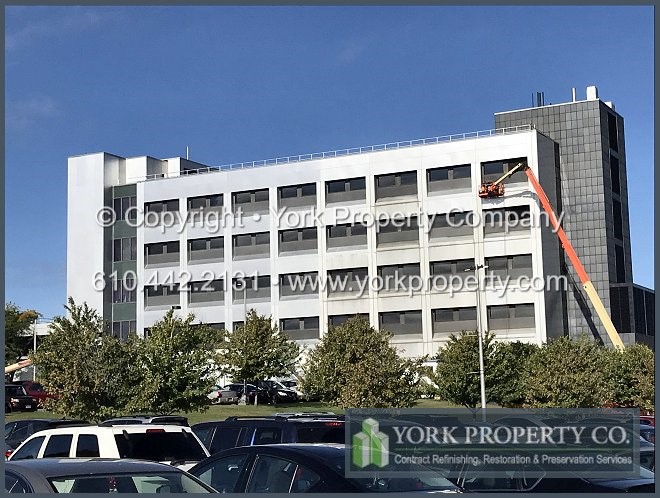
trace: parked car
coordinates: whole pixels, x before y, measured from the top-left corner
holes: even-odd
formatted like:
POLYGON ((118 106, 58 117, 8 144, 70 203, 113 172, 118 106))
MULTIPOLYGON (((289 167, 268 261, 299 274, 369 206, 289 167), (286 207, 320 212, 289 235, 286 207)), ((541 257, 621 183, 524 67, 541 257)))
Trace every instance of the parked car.
POLYGON ((75 427, 66 427, 44 430, 29 437, 9 456, 8 461, 44 458, 72 458, 76 457, 129 458, 158 461, 176 466, 185 470, 208 456, 208 451, 188 426, 140 424, 102 427, 97 426, 75 427))
POLYGON ((125 416, 108 419, 97 425, 101 426, 130 425, 139 424, 163 424, 172 425, 189 426, 187 417, 171 415, 133 415, 131 416, 125 416))
POLYGON ((5 384, 5 413, 8 413, 22 411, 37 411, 37 400, 27 394, 23 386, 16 384, 5 384))
POLYGON ((640 435, 643 439, 649 442, 654 444, 655 442, 655 432, 654 427, 650 426, 646 426, 640 425, 639 429, 640 435))
POLYGON ((278 443, 345 443, 344 416, 325 413, 319 414, 292 413, 272 416, 256 417, 229 417, 223 421, 204 422, 192 425, 192 429, 212 454, 222 450, 238 446, 258 445, 278 443))
POLYGON ((212 404, 239 404, 240 395, 236 391, 220 387, 221 386, 216 385, 208 396, 212 404))
POLYGON ((6 458, 24 441, 33 434, 43 430, 66 426, 83 426, 90 425, 87 421, 72 419, 24 419, 11 422, 5 423, 5 444, 6 448, 5 453, 6 458))
MULTIPOLYGON (((433 473, 426 467, 409 465, 407 471, 420 473, 400 478, 394 477, 381 477, 376 474, 371 478, 345 478, 344 471, 347 448, 342 444, 276 444, 274 445, 241 447, 223 451, 201 462, 191 469, 190 473, 222 493, 318 493, 341 492, 353 493, 368 492, 460 492, 460 488, 438 473, 433 473)), ((383 468, 378 474, 386 473, 388 468, 383 468)))
POLYGON ((639 421, 640 425, 649 425, 653 427, 654 427, 654 416, 652 415, 641 415, 639 421))
MULTIPOLYGON (((270 403, 270 397, 267 390, 261 388, 257 388, 254 384, 246 384, 247 397, 246 402, 249 404, 254 404, 255 396, 257 399, 257 404, 266 404, 270 403)), ((233 383, 224 387, 224 389, 236 392, 238 394, 239 398, 243 396, 243 389, 244 385, 241 383, 233 383)))
POLYGON ((22 385, 26 392, 28 396, 33 397, 37 402, 40 407, 44 405, 45 401, 50 398, 54 399, 58 396, 47 392, 43 386, 43 385, 37 382, 28 380, 24 380, 22 381, 16 381, 15 384, 22 385))
POLYGON ((314 401, 318 401, 321 399, 317 396, 309 393, 302 389, 298 381, 289 379, 281 381, 282 385, 286 387, 295 391, 298 395, 299 400, 307 402, 314 401))
POLYGON ((215 493, 215 490, 190 474, 171 466, 154 462, 126 459, 43 459, 39 460, 24 460, 5 463, 5 493, 215 493))
POLYGON ((268 392, 271 404, 282 403, 296 403, 298 400, 298 396, 295 390, 287 388, 281 383, 275 380, 264 380, 255 382, 255 385, 260 388, 264 389, 268 392))

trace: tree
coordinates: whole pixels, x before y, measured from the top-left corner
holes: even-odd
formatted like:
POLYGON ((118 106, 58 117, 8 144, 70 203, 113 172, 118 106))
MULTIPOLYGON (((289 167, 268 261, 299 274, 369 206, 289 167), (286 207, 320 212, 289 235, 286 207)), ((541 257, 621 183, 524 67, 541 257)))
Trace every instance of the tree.
POLYGON ((300 347, 284 335, 279 332, 277 327, 272 325, 271 318, 257 314, 255 310, 250 310, 246 317, 245 323, 227 336, 227 340, 223 346, 224 350, 220 362, 225 365, 224 371, 236 381, 253 381, 288 375, 293 372, 295 364, 300 354, 300 347))
POLYGON ((8 364, 14 363, 20 356, 27 354, 29 346, 31 343, 31 337, 27 337, 30 329, 40 316, 38 312, 29 309, 23 310, 13 303, 5 303, 5 363, 8 364))
POLYGON ((580 408, 602 407, 609 396, 609 387, 605 375, 607 364, 607 349, 584 336, 578 339, 563 337, 551 341, 540 348, 529 358, 529 372, 526 378, 526 403, 533 407, 580 408))
POLYGON ((135 388, 132 396, 127 400, 126 407, 127 412, 144 412, 162 414, 168 414, 179 411, 187 412, 207 409, 209 404, 207 396, 215 383, 215 375, 218 369, 218 348, 223 344, 225 332, 205 325, 193 325, 194 315, 190 314, 184 319, 174 316, 174 312, 170 309, 163 319, 153 325, 147 338, 132 342, 136 363, 131 372, 136 376, 130 379, 135 388))
MULTIPOLYGON (((447 343, 436 353, 437 365, 435 371, 431 378, 438 387, 438 396, 445 401, 470 408, 480 407, 481 399, 479 368, 479 352, 478 337, 476 333, 464 331, 457 335, 451 334, 447 343)), ((496 379, 490 371, 490 359, 493 355, 495 350, 494 337, 492 333, 486 332, 483 341, 484 366, 487 400, 490 387, 496 379)))
POLYGON ((118 415, 121 411, 126 399, 131 396, 131 373, 135 359, 131 342, 124 344, 116 338, 104 333, 104 321, 96 310, 89 308, 86 303, 80 306, 76 305, 73 299, 69 297, 68 304, 65 308, 69 313, 68 317, 56 317, 50 327, 51 331, 31 357, 38 366, 41 380, 47 390, 57 395, 58 399, 49 399, 46 404, 48 408, 65 416, 95 421, 118 415))
POLYGON ((522 407, 525 401, 525 383, 529 368, 528 364, 530 357, 540 348, 536 344, 520 342, 501 342, 496 342, 492 355, 488 359, 488 369, 487 399, 492 402, 504 407, 522 407))
POLYGON ((604 370, 606 381, 609 387, 609 397, 607 405, 621 407, 636 407, 645 412, 654 411, 654 375, 655 371, 654 364, 654 352, 646 346, 641 344, 635 344, 626 347, 623 351, 608 349, 606 353, 607 358, 604 370))
POLYGON ((373 329, 365 318, 355 316, 339 326, 332 327, 310 354, 304 366, 303 385, 308 392, 318 396, 324 401, 334 403, 343 407, 407 407, 413 405, 418 397, 417 387, 421 365, 424 359, 412 360, 400 358, 395 347, 390 345, 391 334, 385 331, 373 329))

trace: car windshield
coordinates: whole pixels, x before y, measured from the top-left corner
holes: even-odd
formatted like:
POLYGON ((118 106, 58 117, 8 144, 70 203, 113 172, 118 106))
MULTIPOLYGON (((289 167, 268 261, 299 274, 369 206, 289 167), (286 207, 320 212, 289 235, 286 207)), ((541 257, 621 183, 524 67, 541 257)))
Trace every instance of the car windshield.
POLYGON ((115 436, 121 458, 131 458, 166 462, 189 461, 199 461, 207 457, 202 446, 192 433, 181 431, 173 432, 148 432, 132 433, 124 432, 115 436))
POLYGON ((6 396, 25 396, 27 395, 23 387, 21 386, 5 386, 5 392, 6 396))
POLYGON ((297 429, 297 442, 302 443, 345 443, 344 421, 333 421, 331 422, 298 424, 297 429))
MULTIPOLYGON (((439 473, 423 466, 410 464, 402 465, 389 465, 376 472, 373 472, 373 476, 361 478, 349 478, 348 480, 367 492, 397 492, 420 491, 436 490, 437 491, 449 491, 458 489, 455 485, 439 473), (381 477, 378 472, 387 472, 395 470, 403 473, 401 477, 381 477)), ((330 460, 330 463, 337 472, 344 475, 345 463, 345 459, 343 457, 330 460)))
POLYGON ((81 475, 54 477, 49 478, 49 482, 57 493, 210 493, 214 491, 187 475, 181 472, 162 471, 164 472, 138 473, 121 473, 106 475, 81 475))
POLYGON ((297 385, 298 384, 294 381, 283 381, 282 383, 285 387, 290 388, 296 387, 297 385))

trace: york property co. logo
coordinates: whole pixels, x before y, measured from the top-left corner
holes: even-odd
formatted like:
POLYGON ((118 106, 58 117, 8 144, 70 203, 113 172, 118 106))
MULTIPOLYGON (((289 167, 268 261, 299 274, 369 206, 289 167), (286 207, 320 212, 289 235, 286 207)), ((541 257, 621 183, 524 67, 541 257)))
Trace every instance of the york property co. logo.
POLYGON ((388 465, 389 461, 389 436, 379 430, 379 423, 375 420, 371 418, 367 418, 362 423, 362 431, 352 436, 352 463, 361 469, 369 465, 374 465, 378 467, 384 467, 388 465))

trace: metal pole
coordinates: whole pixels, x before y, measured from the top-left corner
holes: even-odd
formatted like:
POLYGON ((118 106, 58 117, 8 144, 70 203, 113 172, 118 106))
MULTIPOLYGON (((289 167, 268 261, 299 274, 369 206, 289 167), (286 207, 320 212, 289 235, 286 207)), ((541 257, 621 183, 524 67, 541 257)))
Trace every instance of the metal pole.
MULTIPOLYGON (((33 353, 37 352, 36 351, 37 345, 37 338, 36 321, 32 324, 33 332, 33 353)), ((36 381, 36 365, 32 364, 33 372, 33 381, 37 382, 36 381)))
POLYGON ((481 399, 482 417, 485 421, 486 400, 485 385, 484 351, 483 353, 483 330, 481 316, 481 301, 480 297, 481 289, 481 282, 479 270, 485 267, 482 265, 476 265, 477 285, 477 294, 476 298, 477 316, 477 330, 478 338, 479 360, 479 369, 480 381, 481 399))

